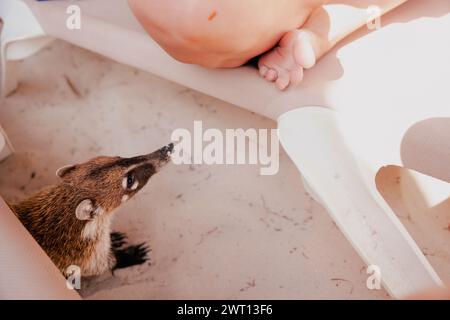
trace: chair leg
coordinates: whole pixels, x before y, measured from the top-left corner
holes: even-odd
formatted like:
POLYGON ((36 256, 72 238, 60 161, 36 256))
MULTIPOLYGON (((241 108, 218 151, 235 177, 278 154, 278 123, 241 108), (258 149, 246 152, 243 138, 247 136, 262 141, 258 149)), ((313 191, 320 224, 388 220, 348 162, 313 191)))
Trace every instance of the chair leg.
POLYGON ((377 169, 373 172, 368 168, 364 167, 349 147, 339 131, 337 112, 321 107, 305 107, 290 111, 280 116, 278 120, 279 135, 281 143, 306 180, 310 190, 326 209, 337 225, 360 255, 369 266, 376 266, 381 273, 381 282, 389 293, 397 299, 430 287, 443 284, 438 276, 407 231, 376 189, 375 178, 377 169))

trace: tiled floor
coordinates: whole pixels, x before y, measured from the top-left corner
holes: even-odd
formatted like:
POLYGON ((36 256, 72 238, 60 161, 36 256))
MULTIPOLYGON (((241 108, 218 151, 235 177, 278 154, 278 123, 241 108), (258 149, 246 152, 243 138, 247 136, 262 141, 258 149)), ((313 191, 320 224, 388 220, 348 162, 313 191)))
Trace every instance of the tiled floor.
MULTIPOLYGON (((113 228, 127 233, 131 242, 148 242, 152 249, 150 263, 83 281, 83 296, 90 299, 113 298, 211 298, 239 299, 258 298, 388 298, 384 290, 367 290, 365 265, 324 210, 305 193, 298 172, 285 153, 281 150, 279 174, 272 176, 259 176, 259 167, 254 165, 215 166, 199 165, 171 165, 154 178, 144 190, 117 212, 113 228)), ((20 199, 41 187, 56 182, 55 171, 60 166, 85 160, 98 155, 115 155, 130 156, 149 152, 167 143, 174 128, 192 129, 194 120, 203 120, 204 126, 218 128, 275 128, 274 122, 220 101, 61 42, 57 42, 19 65, 20 87, 8 97, 0 109, 0 121, 15 147, 17 152, 0 165, 0 193, 9 201, 20 199)))

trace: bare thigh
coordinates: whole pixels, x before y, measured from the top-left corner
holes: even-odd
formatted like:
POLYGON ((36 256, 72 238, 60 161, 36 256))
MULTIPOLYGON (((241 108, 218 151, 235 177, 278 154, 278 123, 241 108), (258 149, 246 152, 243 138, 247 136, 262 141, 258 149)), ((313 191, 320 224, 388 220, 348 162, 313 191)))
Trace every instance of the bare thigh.
POLYGON ((129 0, 130 7, 147 32, 171 55, 180 61, 210 67, 235 67, 268 50, 274 46, 285 32, 301 27, 311 12, 323 0, 217 0, 213 1, 195 0, 129 0))

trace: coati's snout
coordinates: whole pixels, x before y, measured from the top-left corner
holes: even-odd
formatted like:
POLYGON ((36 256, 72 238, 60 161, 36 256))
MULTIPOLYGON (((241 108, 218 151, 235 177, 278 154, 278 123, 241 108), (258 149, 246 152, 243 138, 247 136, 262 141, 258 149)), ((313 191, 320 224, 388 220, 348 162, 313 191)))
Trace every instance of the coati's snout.
POLYGON ((159 149, 149 154, 128 158, 102 156, 94 158, 84 163, 64 167, 58 170, 56 174, 66 183, 78 189, 89 192, 93 196, 84 203, 89 205, 91 209, 101 207, 102 211, 109 212, 118 207, 132 197, 147 184, 150 178, 171 160, 171 156, 174 146, 171 142, 170 144, 159 149))

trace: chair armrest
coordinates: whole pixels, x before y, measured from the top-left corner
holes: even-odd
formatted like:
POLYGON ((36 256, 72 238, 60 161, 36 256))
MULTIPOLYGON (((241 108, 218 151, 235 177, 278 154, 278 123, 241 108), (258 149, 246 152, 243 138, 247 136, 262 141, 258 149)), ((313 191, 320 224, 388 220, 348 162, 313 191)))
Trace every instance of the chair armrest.
POLYGON ((0 299, 80 299, 80 296, 73 290, 67 288, 65 279, 50 259, 17 218, 0 196, 0 299))

